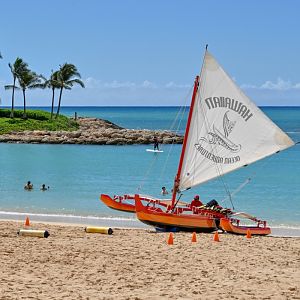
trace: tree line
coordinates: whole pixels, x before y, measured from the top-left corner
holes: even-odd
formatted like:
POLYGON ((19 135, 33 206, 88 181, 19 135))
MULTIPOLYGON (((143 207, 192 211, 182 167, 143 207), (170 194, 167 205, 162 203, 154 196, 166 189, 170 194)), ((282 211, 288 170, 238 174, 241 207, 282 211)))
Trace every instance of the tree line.
MULTIPOLYGON (((27 118, 26 111, 26 90, 39 88, 43 89, 48 88, 52 90, 51 111, 51 119, 53 119, 54 111, 55 94, 55 90, 59 90, 59 93, 57 109, 55 116, 56 119, 59 115, 61 104, 62 94, 64 89, 70 90, 73 86, 77 84, 84 88, 84 84, 81 79, 81 76, 77 69, 75 65, 67 63, 60 65, 58 70, 54 71, 52 70, 50 77, 47 79, 42 75, 35 72, 29 69, 28 64, 21 58, 17 57, 14 63, 8 63, 13 79, 13 83, 5 86, 5 90, 12 90, 11 108, 11 112, 10 117, 14 119, 14 99, 16 90, 21 90, 23 95, 23 118, 26 119, 27 118)), ((0 58, 2 59, 1 51, 0 53, 0 58)))

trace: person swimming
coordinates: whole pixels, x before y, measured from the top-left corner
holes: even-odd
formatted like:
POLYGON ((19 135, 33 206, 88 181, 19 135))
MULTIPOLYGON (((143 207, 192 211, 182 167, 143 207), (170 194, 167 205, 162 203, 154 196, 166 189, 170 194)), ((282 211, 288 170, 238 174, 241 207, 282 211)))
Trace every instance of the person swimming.
POLYGON ((49 189, 49 185, 47 188, 45 185, 46 184, 42 184, 41 188, 40 189, 41 191, 45 191, 49 189))
POLYGON ((161 192, 162 195, 167 195, 168 193, 169 192, 165 189, 167 188, 163 186, 161 192))
POLYGON ((29 180, 26 185, 24 187, 25 190, 32 190, 33 189, 33 185, 29 180))

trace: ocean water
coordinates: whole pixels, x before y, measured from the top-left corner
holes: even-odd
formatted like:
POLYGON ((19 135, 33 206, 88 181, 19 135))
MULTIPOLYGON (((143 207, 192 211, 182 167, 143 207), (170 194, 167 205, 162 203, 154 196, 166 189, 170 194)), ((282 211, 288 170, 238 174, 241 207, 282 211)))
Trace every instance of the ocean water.
MULTIPOLYGON (((170 191, 177 168, 181 145, 161 145, 165 153, 155 154, 146 152, 147 145, 114 146, 80 145, 38 145, 16 144, 0 144, 0 218, 24 220, 27 215, 33 220, 51 221, 98 225, 136 227, 147 227, 135 219, 134 215, 111 210, 99 201, 100 194, 119 195, 138 192, 160 197, 161 186, 166 186, 170 191), (22 188, 29 179, 35 187, 32 191, 26 191, 22 188), (51 188, 43 193, 39 188, 44 183, 51 188)), ((231 192, 235 191, 250 177, 251 181, 233 197, 234 210, 247 212, 267 221, 272 227, 290 232, 294 229, 300 232, 300 145, 291 148, 225 176, 224 179, 231 192)), ((123 127, 130 128, 165 129, 183 132, 187 116, 187 110, 180 119, 179 107, 62 107, 62 113, 71 116, 76 112, 80 116, 98 117, 109 120, 123 127), (174 123, 176 117, 178 122, 174 123)), ((295 141, 300 141, 300 107, 263 107, 263 111, 295 141)), ((184 193, 183 200, 190 201, 194 194, 199 194, 205 203, 215 197, 224 206, 231 207, 221 181, 216 179, 184 193)))

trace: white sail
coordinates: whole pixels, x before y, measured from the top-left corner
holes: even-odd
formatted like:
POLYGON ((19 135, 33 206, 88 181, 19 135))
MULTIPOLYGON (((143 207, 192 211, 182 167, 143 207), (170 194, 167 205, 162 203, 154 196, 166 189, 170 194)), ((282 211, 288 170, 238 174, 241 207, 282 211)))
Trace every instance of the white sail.
POLYGON ((230 172, 294 145, 293 141, 276 125, 242 92, 225 72, 212 55, 206 52, 200 78, 200 84, 196 97, 190 127, 180 178, 179 190, 184 190, 230 172))

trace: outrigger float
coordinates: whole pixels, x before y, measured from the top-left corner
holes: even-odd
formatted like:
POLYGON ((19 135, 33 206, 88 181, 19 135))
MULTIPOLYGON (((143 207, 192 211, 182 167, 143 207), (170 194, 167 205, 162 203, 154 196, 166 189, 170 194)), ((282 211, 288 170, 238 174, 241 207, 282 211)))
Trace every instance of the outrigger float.
POLYGON ((272 232, 265 222, 245 213, 236 212, 218 205, 194 207, 183 201, 179 201, 184 191, 211 180, 217 178, 295 145, 294 141, 275 124, 241 91, 208 51, 206 46, 203 64, 200 75, 195 80, 191 104, 177 172, 174 181, 172 198, 167 200, 141 195, 110 196, 102 194, 100 198, 107 206, 113 209, 134 213, 141 222, 161 229, 202 232, 210 232, 220 229, 229 233, 238 234, 246 234, 248 230, 253 235, 267 235, 272 232), (254 225, 243 224, 242 219, 249 221, 254 225))

